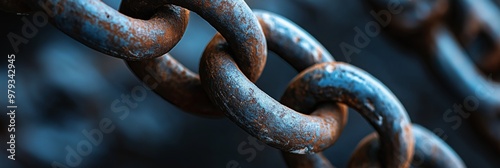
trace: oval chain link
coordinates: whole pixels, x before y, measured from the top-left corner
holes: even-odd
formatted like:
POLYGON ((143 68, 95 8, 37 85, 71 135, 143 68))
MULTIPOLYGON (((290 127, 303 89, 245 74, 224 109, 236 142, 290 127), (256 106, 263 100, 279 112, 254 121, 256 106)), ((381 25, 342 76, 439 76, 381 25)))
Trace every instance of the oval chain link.
MULTIPOLYGON (((226 116, 251 135, 271 146, 281 149, 289 167, 333 167, 321 152, 335 143, 347 121, 347 107, 355 108, 377 131, 362 141, 352 158, 351 167, 374 165, 385 167, 409 167, 416 164, 411 160, 417 157, 431 162, 441 163, 445 159, 453 159, 451 163, 442 164, 463 167, 463 163, 451 148, 420 126, 413 126, 403 106, 390 90, 368 73, 349 64, 337 62, 323 46, 305 31, 290 21, 275 14, 263 11, 252 11, 243 0, 213 0, 209 1, 193 0, 123 0, 119 12, 97 0, 82 1, 74 0, 26 0, 22 1, 2 0, 0 4, 6 6, 10 12, 17 12, 33 10, 43 10, 49 15, 52 24, 66 34, 89 47, 108 55, 126 60, 129 67, 139 79, 150 86, 157 94, 185 111, 204 116, 226 116), (187 26, 189 14, 189 10, 194 11, 210 23, 218 32, 205 49, 200 65, 200 76, 186 68, 167 53, 181 40, 187 26), (253 83, 259 78, 265 65, 268 47, 286 61, 300 73, 292 80, 280 102, 275 100, 262 91, 253 83), (151 86, 152 74, 159 79, 159 84, 151 86), (429 149, 438 148, 441 155, 436 157, 429 149), (423 154, 414 157, 414 150, 423 154)), ((410 14, 395 19, 395 28, 408 32, 418 32, 427 25, 434 25, 436 18, 442 18, 447 10, 433 10, 419 18, 407 18, 410 14)), ((410 12, 417 12, 426 5, 437 7, 448 6, 447 1, 426 1, 418 3, 409 1, 405 6, 412 7, 410 12)), ((372 0, 372 5, 377 6, 382 1, 372 0)))

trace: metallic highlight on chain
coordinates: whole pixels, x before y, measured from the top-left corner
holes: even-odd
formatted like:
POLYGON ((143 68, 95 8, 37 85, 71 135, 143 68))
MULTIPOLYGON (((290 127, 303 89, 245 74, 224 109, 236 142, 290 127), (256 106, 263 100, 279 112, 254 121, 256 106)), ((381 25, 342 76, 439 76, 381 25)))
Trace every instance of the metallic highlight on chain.
MULTIPOLYGON (((118 11, 97 0, 80 1, 76 0, 0 0, 0 9, 12 12, 43 11, 50 16, 50 22, 61 31, 90 48, 125 61, 131 71, 155 92, 167 101, 185 111, 195 115, 213 117, 227 117, 250 135, 270 146, 280 149, 288 167, 334 167, 321 152, 335 143, 343 131, 348 119, 348 106, 359 113, 376 131, 361 141, 350 161, 350 167, 410 167, 415 166, 438 167, 466 167, 458 155, 444 142, 424 128, 412 123, 405 109, 396 96, 381 82, 367 72, 348 63, 336 62, 332 55, 311 35, 291 21, 270 12, 259 10, 252 11, 243 0, 160 0, 156 1, 142 0, 123 0, 118 11), (206 47, 200 62, 199 74, 191 71, 173 58, 168 52, 182 39, 189 20, 189 10, 197 13, 218 31, 206 47), (287 62, 299 73, 290 83, 280 101, 275 100, 255 85, 265 67, 268 49, 274 52, 287 62)), ((478 4, 465 0, 456 3, 443 0, 428 1, 405 1, 404 5, 410 14, 399 15, 388 29, 404 33, 409 36, 418 36, 436 32, 427 38, 432 45, 418 44, 437 68, 441 72, 453 72, 449 79, 462 82, 456 86, 470 94, 474 91, 470 89, 479 83, 489 89, 499 90, 497 84, 485 80, 469 63, 467 67, 459 67, 449 61, 451 56, 465 56, 459 45, 466 46, 475 42, 468 32, 454 32, 461 39, 459 44, 455 43, 446 27, 440 24, 440 20, 449 19, 447 15, 458 9, 467 11, 481 17, 481 28, 473 29, 473 35, 486 34, 493 46, 498 46, 498 26, 487 22, 489 16, 476 9, 478 4), (418 15, 412 13, 427 11, 418 15), (476 81, 466 81, 473 77, 476 81)), ((490 100, 486 109, 499 109, 500 99, 495 95, 483 98, 490 100)), ((368 0, 369 4, 376 8, 383 8, 384 0, 368 0)), ((453 20, 449 23, 468 25, 470 20, 453 20)), ((492 71, 491 65, 478 63, 485 71, 492 71)), ((491 130, 488 135, 500 143, 500 138, 491 130)), ((486 122, 486 127, 495 127, 493 118, 486 122)), ((489 111, 480 115, 498 115, 498 111, 489 111)), ((484 57, 489 63, 494 57, 484 57)))

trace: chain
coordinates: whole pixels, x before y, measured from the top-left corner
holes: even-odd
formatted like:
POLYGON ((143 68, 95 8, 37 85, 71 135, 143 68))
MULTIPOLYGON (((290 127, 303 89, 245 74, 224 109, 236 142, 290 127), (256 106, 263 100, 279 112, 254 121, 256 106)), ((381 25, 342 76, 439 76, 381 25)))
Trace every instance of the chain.
POLYGON ((500 128, 498 117, 500 113, 500 84, 492 79, 492 75, 498 75, 500 62, 500 24, 495 17, 500 15, 499 5, 489 0, 459 0, 453 1, 439 0, 437 1, 426 1, 422 3, 415 3, 409 4, 411 9, 427 8, 423 14, 421 20, 410 25, 405 22, 411 14, 405 13, 396 15, 394 21, 388 27, 392 32, 388 34, 403 45, 403 47, 421 54, 430 66, 453 91, 461 98, 473 98, 477 101, 481 101, 477 111, 472 113, 478 120, 476 126, 489 140, 496 149, 500 152, 500 136, 498 132, 500 128), (409 43, 405 43, 408 38, 417 39, 409 43), (418 5, 427 3, 427 6, 418 5), (396 34, 405 34, 402 37, 396 34))
MULTIPOLYGON (((444 142, 440 138, 436 137, 433 133, 422 127, 414 124, 411 128, 415 138, 415 146, 414 148, 415 152, 411 166, 414 167, 450 167, 464 167, 464 165, 457 154, 444 142)), ((349 167, 382 167, 376 158, 379 151, 384 148, 380 145, 381 143, 377 134, 373 133, 364 138, 360 143, 354 153, 349 162, 349 167)))
MULTIPOLYGON (((157 1, 137 0, 123 0, 118 12, 98 0, 81 1, 77 0, 26 0, 22 1, 2 0, 0 4, 11 6, 14 11, 26 11, 27 7, 33 10, 42 10, 48 14, 53 25, 66 34, 89 47, 114 57, 124 59, 132 72, 158 94, 166 100, 187 112, 203 116, 225 116, 251 135, 263 142, 282 151, 288 167, 334 167, 320 152, 333 145, 340 135, 347 121, 347 107, 355 109, 374 127, 376 133, 370 135, 361 142, 351 159, 350 167, 400 167, 421 166, 417 160, 426 165, 450 167, 466 167, 455 152, 436 136, 421 126, 413 125, 404 107, 388 88, 368 73, 352 65, 335 61, 329 52, 315 39, 305 31, 285 18, 266 11, 252 11, 243 0, 214 0, 208 1, 186 0, 161 0, 157 1), (215 28, 218 32, 206 47, 200 62, 200 74, 193 73, 167 53, 181 40, 187 26, 189 14, 189 10, 196 12, 215 28), (254 83, 259 77, 265 65, 268 49, 276 53, 300 73, 291 82, 279 102, 258 88, 254 83), (151 84, 151 74, 158 74, 160 81, 156 84, 151 84)), ((403 18, 395 21, 395 28, 414 34, 422 29, 423 25, 434 25, 436 18, 444 17, 444 11, 432 10, 431 14, 424 18, 403 18), (413 25, 405 25, 408 21, 420 23, 413 25)), ((419 8, 421 4, 435 6, 448 5, 447 1, 428 1, 416 3, 408 1, 408 6, 419 8)))

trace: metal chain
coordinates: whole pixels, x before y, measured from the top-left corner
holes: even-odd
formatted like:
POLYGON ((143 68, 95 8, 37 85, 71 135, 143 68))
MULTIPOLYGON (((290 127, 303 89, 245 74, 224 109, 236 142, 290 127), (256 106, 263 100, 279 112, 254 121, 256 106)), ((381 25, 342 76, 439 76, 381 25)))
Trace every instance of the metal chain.
MULTIPOLYGON (((394 16, 394 23, 388 24, 389 35, 400 43, 403 47, 421 54, 431 68, 440 76, 459 98, 465 98, 473 96, 482 102, 477 111, 471 114, 479 121, 475 125, 489 140, 496 149, 500 152, 500 136, 498 132, 500 128, 500 95, 500 83, 491 80, 492 75, 498 75, 500 62, 500 23, 496 18, 500 13, 499 5, 489 0, 459 0, 453 1, 439 0, 437 1, 427 1, 427 10, 418 10, 427 12, 420 14, 424 16, 419 22, 404 22, 412 15, 405 13, 394 16), (418 39, 405 44, 407 38, 418 39)), ((421 9, 420 3, 409 3, 409 9, 421 9)))
MULTIPOLYGON (((463 91, 458 93, 462 96, 475 95, 481 102, 481 106, 479 106, 478 114, 474 114, 478 120, 476 125, 481 132, 488 137, 496 150, 500 152, 500 136, 497 131, 500 131, 500 83, 497 81, 493 81, 493 76, 498 75, 500 62, 500 22, 495 18, 500 15, 500 6, 491 1, 481 0, 476 1, 466 0, 456 2, 457 11, 461 10, 466 12, 467 16, 462 23, 465 28, 461 30, 451 30, 460 43, 455 46, 462 47, 462 54, 456 54, 454 59, 462 59, 463 65, 450 64, 450 68, 443 68, 442 72, 449 69, 457 74, 448 79, 448 81, 454 80, 455 82, 459 81, 460 84, 453 86, 459 90, 463 91), (476 25, 475 27, 470 25, 476 25)), ((454 12, 450 19, 458 14, 454 12)), ((450 51, 446 53, 449 60, 450 51)))
MULTIPOLYGON (((463 163, 450 147, 422 127, 412 124, 405 109, 391 91, 379 81, 366 72, 352 65, 335 61, 328 51, 310 35, 293 23, 275 14, 264 11, 252 11, 243 0, 213 0, 209 1, 185 0, 162 0, 158 1, 138 0, 123 0, 118 12, 97 0, 82 1, 74 0, 26 0, 22 1, 2 0, 0 4, 12 5, 17 11, 25 10, 27 5, 34 10, 43 10, 48 14, 53 25, 76 40, 100 52, 126 60, 129 67, 139 79, 148 84, 151 79, 149 74, 156 73, 160 78, 159 84, 151 87, 157 94, 185 111, 198 115, 209 116, 226 116, 244 130, 261 141, 282 151, 289 167, 332 167, 331 163, 320 153, 335 143, 347 121, 347 107, 351 107, 361 114, 376 130, 376 134, 371 135, 361 143, 351 161, 351 167, 366 167, 372 165, 384 167, 410 167, 417 158, 444 166, 464 167, 463 163), (181 40, 187 25, 189 14, 187 9, 196 12, 213 26, 218 32, 205 49, 200 64, 200 75, 190 71, 167 53, 181 40), (291 65, 300 73, 292 80, 280 102, 273 99, 254 84, 262 72, 266 61, 267 49, 276 53, 291 65), (436 156, 431 149, 437 149, 440 155, 436 156), (423 154, 418 156, 413 153, 423 154)), ((408 26, 401 24, 404 29, 418 29, 419 25, 408 26)), ((439 6, 444 4, 425 1, 439 6)))
MULTIPOLYGON (((445 167, 450 168, 465 167, 463 162, 460 158, 449 146, 433 133, 418 125, 414 124, 412 126, 412 131, 415 138, 415 153, 413 157, 411 167, 433 167, 440 168, 445 167)), ((377 158, 378 153, 383 149, 379 137, 376 133, 372 133, 364 138, 359 144, 349 162, 349 167, 381 167, 381 166, 377 158)))

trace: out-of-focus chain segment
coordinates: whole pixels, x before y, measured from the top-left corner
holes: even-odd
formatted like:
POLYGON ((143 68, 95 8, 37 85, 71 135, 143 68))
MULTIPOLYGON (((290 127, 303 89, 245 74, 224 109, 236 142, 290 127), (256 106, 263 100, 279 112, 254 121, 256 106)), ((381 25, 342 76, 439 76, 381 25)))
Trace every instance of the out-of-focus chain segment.
MULTIPOLYGON (((393 19, 386 30, 387 34, 405 48, 420 54, 434 72, 440 76, 459 99, 463 99, 472 96, 482 103, 472 114, 476 120, 475 127, 486 136, 496 149, 500 152, 500 119, 500 83, 493 80, 499 75, 500 69, 500 23, 498 19, 500 12, 498 1, 486 0, 438 0, 414 1, 404 0, 404 9, 420 9, 418 14, 412 14, 413 10, 404 10, 399 14, 393 15, 393 19), (414 16, 425 16, 414 22, 404 22, 410 20, 414 20, 414 16)), ((381 9, 381 6, 375 4, 388 4, 390 0, 368 0, 374 9, 381 9)))

